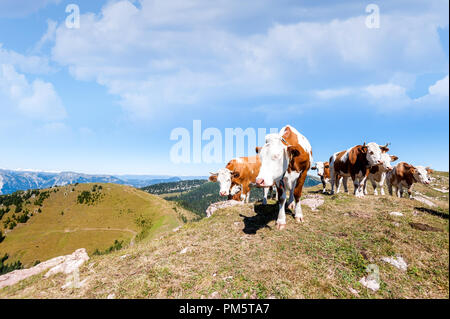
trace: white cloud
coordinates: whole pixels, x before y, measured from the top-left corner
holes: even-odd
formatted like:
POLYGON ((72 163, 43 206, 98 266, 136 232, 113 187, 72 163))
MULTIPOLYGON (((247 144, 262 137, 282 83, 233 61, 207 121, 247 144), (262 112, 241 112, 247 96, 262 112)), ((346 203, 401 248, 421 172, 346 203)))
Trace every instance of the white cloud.
POLYGON ((22 115, 30 118, 44 120, 58 120, 66 117, 66 112, 58 95, 55 91, 53 85, 36 78, 31 84, 23 74, 18 73, 12 65, 2 64, 0 67, 0 96, 3 101, 0 106, 1 108, 11 108, 22 115))
POLYGON ((318 90, 314 91, 314 95, 319 98, 322 99, 332 99, 336 98, 343 97, 353 94, 356 91, 352 88, 340 88, 338 89, 332 89, 318 90))
POLYGON ((444 97, 449 97, 449 75, 447 75, 447 76, 440 80, 439 80, 433 85, 429 87, 429 94, 432 95, 436 95, 444 97))
POLYGON ((57 22, 50 19, 48 19, 47 22, 47 30, 46 32, 41 38, 35 46, 33 50, 33 52, 40 52, 43 46, 50 42, 54 41, 56 29, 58 24, 57 23, 57 22))
POLYGON ((346 98, 350 97, 354 99, 358 99, 362 101, 362 106, 367 107, 374 107, 380 111, 390 111, 401 110, 407 108, 413 108, 417 110, 424 109, 448 108, 449 86, 449 77, 448 75, 429 87, 428 93, 415 99, 408 96, 406 87, 392 82, 371 85, 360 87, 345 88, 331 89, 315 91, 313 95, 321 99, 326 100, 341 98, 346 98))
POLYGON ((53 70, 49 65, 48 58, 36 55, 26 56, 11 50, 4 49, 2 43, 0 43, 0 65, 5 64, 12 65, 22 72, 36 74, 45 74, 50 72, 53 70))
POLYGON ((407 90, 403 87, 392 83, 385 83, 387 84, 371 85, 368 86, 364 88, 363 87, 363 91, 372 97, 377 99, 384 98, 392 98, 401 97, 405 96, 407 90))
POLYGON ((297 7, 283 7, 282 12, 270 5, 266 8, 259 2, 253 2, 254 10, 242 11, 236 1, 183 1, 141 0, 139 8, 128 1, 109 2, 98 15, 90 13, 81 16, 81 29, 67 29, 62 25, 57 28, 52 56, 55 61, 67 66, 74 77, 80 80, 94 80, 107 87, 110 93, 119 97, 121 105, 136 118, 155 116, 161 108, 176 105, 194 105, 225 97, 249 97, 265 95, 291 95, 314 90, 320 98, 332 98, 352 94, 352 89, 320 90, 330 85, 322 75, 327 74, 330 79, 339 79, 344 87, 351 87, 362 78, 366 86, 371 83, 388 83, 381 86, 368 86, 365 93, 375 98, 403 95, 402 86, 388 82, 394 75, 440 71, 449 64, 440 44, 437 27, 448 23, 447 2, 431 2, 420 10, 412 11, 413 5, 389 12, 382 11, 381 29, 366 29, 364 6, 351 17, 332 18, 332 10, 326 11, 328 16, 312 21, 303 21, 301 18, 306 9, 297 7), (255 29, 245 29, 249 21, 255 21, 255 11, 263 22, 255 29), (244 29, 240 32, 236 25, 244 29))

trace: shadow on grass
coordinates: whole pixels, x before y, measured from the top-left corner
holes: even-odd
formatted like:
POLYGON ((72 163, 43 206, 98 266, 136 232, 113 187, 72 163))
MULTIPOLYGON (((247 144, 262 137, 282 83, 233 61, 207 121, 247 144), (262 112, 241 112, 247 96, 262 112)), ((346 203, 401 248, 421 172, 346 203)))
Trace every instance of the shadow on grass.
POLYGON ((319 194, 327 196, 331 196, 336 194, 331 194, 331 190, 327 190, 326 189, 325 194, 322 189, 318 189, 320 190, 310 191, 306 192, 309 194, 319 194))
POLYGON ((447 213, 442 212, 435 210, 423 207, 414 207, 416 210, 433 215, 444 219, 449 219, 449 214, 447 213))
MULTIPOLYGON (((239 216, 243 218, 244 226, 243 233, 250 234, 254 235, 259 229, 266 228, 272 229, 268 224, 268 223, 277 219, 279 210, 278 202, 274 204, 261 205, 255 205, 254 208, 256 215, 248 217, 241 214, 239 216)), ((286 208, 286 215, 293 215, 291 211, 286 208)))

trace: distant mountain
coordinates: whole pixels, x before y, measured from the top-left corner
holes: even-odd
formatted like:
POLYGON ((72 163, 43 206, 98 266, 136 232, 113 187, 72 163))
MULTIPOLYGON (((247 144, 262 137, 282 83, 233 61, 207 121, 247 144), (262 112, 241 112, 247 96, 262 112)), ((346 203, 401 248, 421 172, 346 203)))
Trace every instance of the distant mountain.
POLYGON ((182 176, 180 177, 164 175, 121 175, 117 176, 109 175, 95 175, 72 172, 48 172, 0 169, 0 194, 9 194, 19 190, 38 189, 77 183, 110 183, 128 185, 138 188, 161 183, 170 182, 177 182, 182 180, 197 179, 207 179, 207 177, 193 176, 182 176))
POLYGON ((63 186, 68 184, 81 183, 105 183, 126 184, 126 182, 111 175, 93 175, 71 172, 62 172, 58 173, 46 172, 24 171, 4 170, 0 168, 0 194, 9 194, 19 190, 47 188, 55 186, 63 186))

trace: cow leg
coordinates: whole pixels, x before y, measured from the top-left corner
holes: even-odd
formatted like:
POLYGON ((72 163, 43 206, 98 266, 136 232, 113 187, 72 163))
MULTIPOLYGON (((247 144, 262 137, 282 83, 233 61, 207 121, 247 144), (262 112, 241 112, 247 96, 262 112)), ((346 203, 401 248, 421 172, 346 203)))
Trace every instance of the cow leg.
POLYGON ((336 193, 339 193, 340 191, 340 189, 342 185, 342 177, 341 177, 337 175, 336 176, 334 180, 334 184, 332 181, 332 186, 334 185, 336 188, 336 193))
POLYGON ((297 182, 296 186, 294 190, 295 204, 295 221, 299 223, 304 221, 301 205, 301 201, 300 200, 302 193, 302 189, 307 176, 307 169, 301 173, 301 174, 297 182))
POLYGON ((367 178, 368 177, 364 176, 362 177, 358 177, 356 178, 358 182, 357 197, 364 197, 364 185, 366 184, 367 178))
POLYGON ((354 195, 357 197, 361 197, 359 193, 359 186, 360 186, 358 177, 356 175, 352 175, 351 177, 354 185, 354 195))
POLYGON ((321 180, 323 187, 323 191, 321 192, 326 193, 326 182, 324 177, 322 176, 321 175, 321 180))
POLYGON ((343 183, 344 188, 344 192, 347 193, 348 193, 348 177, 342 177, 340 178, 340 182, 341 186, 343 183))
POLYGON ((329 194, 333 195, 335 193, 335 189, 336 175, 334 170, 334 166, 332 165, 330 165, 330 177, 331 189, 331 193, 329 194))
POLYGON ((384 186, 386 178, 386 173, 382 173, 381 176, 380 182, 378 184, 380 189, 380 193, 383 197, 385 195, 384 186))
POLYGON ((388 179, 387 183, 389 195, 390 194, 392 197, 393 193, 393 189, 392 189, 393 187, 390 181, 388 179))
POLYGON ((400 185, 398 185, 398 197, 402 198, 403 196, 403 187, 400 183, 400 185))
MULTIPOLYGON (((293 210, 294 210, 295 203, 294 200, 294 195, 295 185, 289 185, 289 200, 287 202, 288 209, 293 210)), ((286 193, 287 191, 287 186, 286 188, 286 193)))
POLYGON ((362 187, 364 195, 367 195, 367 180, 366 180, 363 185, 362 187))
POLYGON ((244 196, 243 197, 243 202, 247 203, 249 202, 250 192, 250 188, 248 183, 244 183, 243 185, 242 183, 242 192, 244 196))
POLYGON ((267 201, 269 190, 269 188, 265 187, 264 190, 263 205, 267 205, 267 201))
MULTIPOLYGON (((370 180, 374 190, 374 195, 376 195, 377 197, 378 193, 377 186, 378 186, 377 182, 372 178, 370 180)), ((384 191, 382 191, 382 196, 383 194, 384 196, 384 191)), ((365 194, 367 195, 367 191, 365 194)), ((382 188, 380 189, 382 190, 382 188)))
POLYGON ((284 230, 286 223, 285 209, 286 199, 286 190, 278 184, 277 183, 277 187, 279 202, 279 211, 277 220, 276 224, 276 228, 280 230, 284 230))
POLYGON ((409 185, 408 185, 407 191, 409 196, 409 199, 413 199, 412 192, 412 186, 413 184, 409 185))

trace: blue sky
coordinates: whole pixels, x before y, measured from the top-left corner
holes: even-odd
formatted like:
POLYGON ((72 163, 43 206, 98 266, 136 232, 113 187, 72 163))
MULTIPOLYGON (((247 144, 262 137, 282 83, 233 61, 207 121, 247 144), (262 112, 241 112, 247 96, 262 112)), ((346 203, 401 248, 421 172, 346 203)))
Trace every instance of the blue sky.
POLYGON ((391 143, 391 152, 403 161, 448 171, 449 103, 448 83, 449 53, 449 1, 264 1, 166 1, 162 0, 118 1, 0 0, 0 168, 21 168, 58 171, 69 170, 88 173, 137 174, 203 175, 224 165, 230 159, 225 157, 221 163, 172 163, 169 154, 175 142, 168 139, 174 128, 183 127, 192 132, 193 120, 202 120, 202 128, 213 127, 224 133, 225 128, 279 128, 290 123, 310 140, 315 160, 327 160, 332 153, 365 142, 391 143), (70 3, 78 4, 81 14, 79 30, 67 28, 65 8, 70 3), (368 15, 365 10, 370 2, 378 5, 380 12, 380 28, 368 28, 365 22, 368 15))

